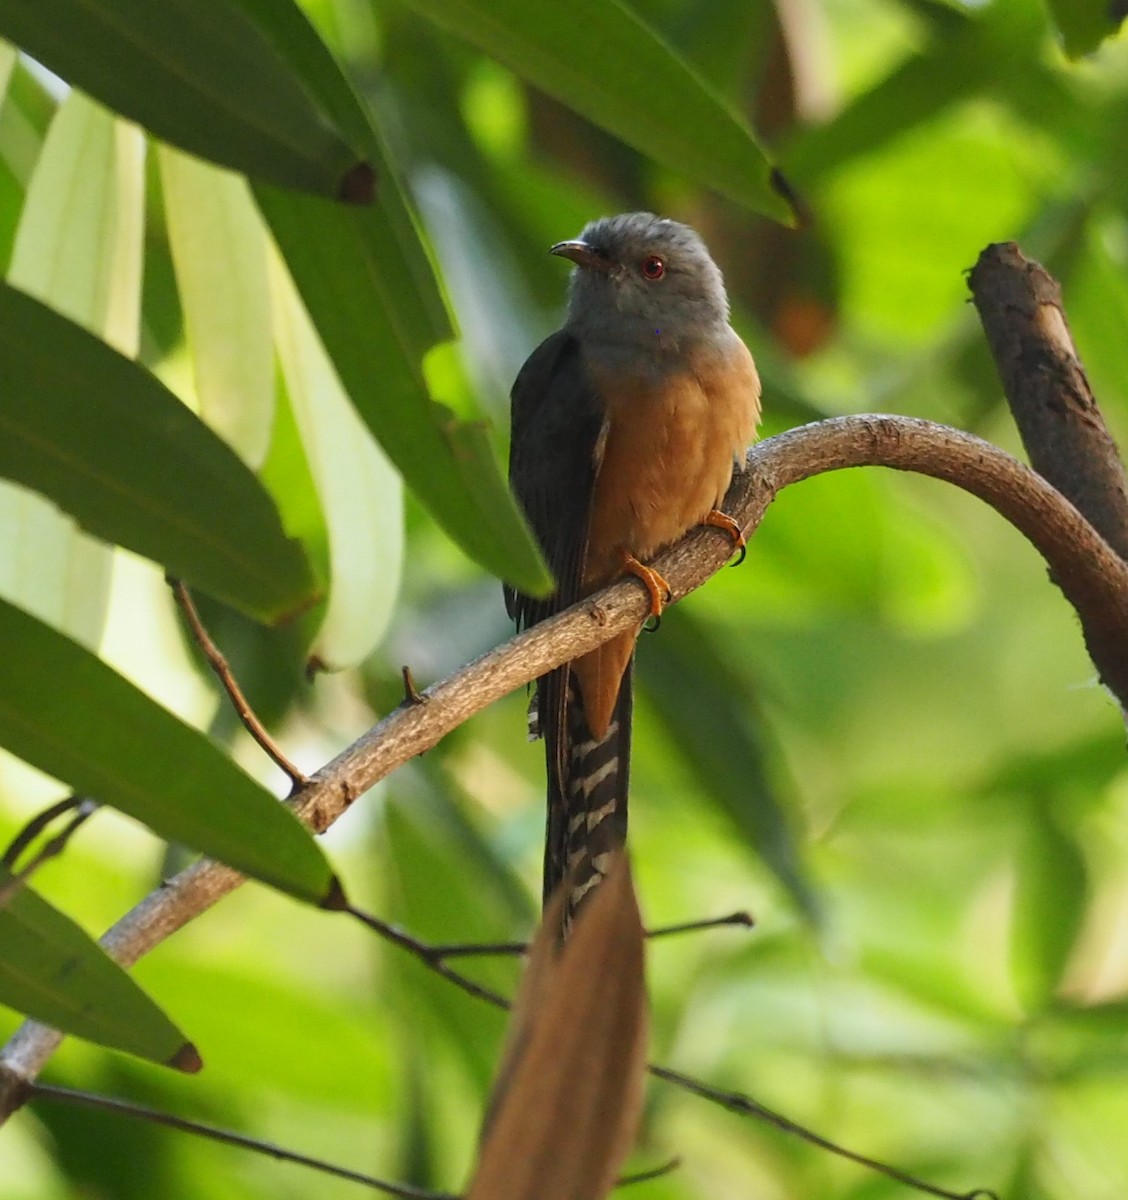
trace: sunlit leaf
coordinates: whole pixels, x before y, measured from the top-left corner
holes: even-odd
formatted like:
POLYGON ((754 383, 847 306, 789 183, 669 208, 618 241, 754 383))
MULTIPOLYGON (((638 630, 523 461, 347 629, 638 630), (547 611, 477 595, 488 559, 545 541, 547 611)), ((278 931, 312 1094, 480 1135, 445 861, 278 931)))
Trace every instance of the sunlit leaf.
MULTIPOLYGON (((151 992, 176 997, 176 1012, 208 1055, 208 1078, 222 1088, 236 1088, 248 1078, 298 1107, 323 1104, 340 1114, 396 1116, 400 1102, 390 1063, 394 1033, 387 1025, 373 1023, 369 1000, 343 995, 338 988, 319 989, 317 979, 297 981, 285 974, 274 974, 263 966, 278 959, 269 945, 262 952, 228 959, 197 955, 189 946, 184 957, 172 952, 143 959, 134 972, 151 992), (317 1038, 294 1037, 294 1030, 319 1030, 317 1038)), ((308 913, 326 944, 334 941, 338 927, 327 914, 308 913)))
POLYGON ((1003 96, 1021 109, 1029 104, 1068 107, 1069 97, 1059 77, 1045 67, 1040 54, 1045 25, 1037 4, 995 4, 979 6, 927 4, 929 35, 920 50, 909 54, 875 85, 862 92, 831 119, 798 129, 782 156, 783 165, 799 186, 811 188, 818 179, 846 165, 858 163, 904 136, 910 137, 950 110, 964 106, 970 97, 986 93, 1003 96))
POLYGON ((262 465, 270 440, 274 406, 274 387, 270 305, 266 259, 267 239, 245 180, 164 145, 158 148, 167 229, 201 415, 253 469, 262 465))
POLYGON ((259 185, 256 195, 306 308, 345 391, 409 487, 453 538, 471 555, 496 574, 533 592, 544 592, 550 581, 534 542, 511 497, 483 425, 463 422, 429 398, 422 375, 419 356, 434 340, 434 326, 421 299, 411 304, 413 248, 404 246, 382 211, 349 208, 259 185))
MULTIPOLYGON (((503 480, 483 428, 459 421, 429 398, 423 379, 420 360, 436 343, 452 336, 449 318, 396 169, 376 128, 358 111, 349 86, 322 45, 299 36, 288 10, 270 15, 279 47, 316 90, 320 100, 342 123, 375 164, 378 183, 372 212, 344 209, 265 186, 256 187, 256 197, 343 388, 409 487, 460 545, 493 572, 538 593, 550 586, 550 579, 503 480)), ((265 0, 239 0, 258 10, 265 0)))
POLYGON ((840 239, 841 303, 854 326, 899 355, 934 338, 939 323, 952 319, 967 294, 963 274, 986 243, 1002 231, 1020 230, 1033 213, 1039 175, 1048 183, 1054 159, 1020 139, 1023 128, 1000 107, 974 113, 951 111, 943 121, 920 124, 874 151, 854 157, 829 180, 821 210, 826 222, 840 239), (937 247, 932 253, 904 254, 905 245, 937 247), (953 161, 962 164, 959 172, 949 169, 953 161))
POLYGON ((14 606, 0 601, 0 744, 24 760, 63 781, 80 794, 89 795, 136 818, 163 837, 204 852, 264 882, 306 900, 319 903, 331 896, 336 886, 332 871, 312 836, 282 804, 251 779, 202 734, 179 721, 88 651, 14 606))
MULTIPOLYGON (((80 94, 72 93, 58 110, 50 126, 29 185, 14 242, 8 278, 13 283, 132 357, 138 346, 143 218, 143 140, 138 129, 128 126, 80 94)), ((74 522, 44 499, 0 483, 0 518, 11 548, 6 565, 0 567, 2 593, 92 645, 99 637, 105 617, 112 561, 110 550, 77 531, 74 522)), ((0 333, 27 339, 31 332, 18 327, 0 333)))
MULTIPOLYGON (((158 1006, 106 952, 76 924, 26 886, 13 893, 0 910, 0 1002, 59 1030, 161 1063, 192 1070, 200 1065, 194 1048, 158 1006)), ((10 883, 12 874, 0 866, 0 887, 10 883)))
POLYGON ((403 505, 401 480, 349 403, 283 265, 272 256, 271 287, 280 358, 289 399, 320 498, 328 534, 330 562, 330 591, 326 611, 311 650, 311 659, 331 670, 359 664, 381 639, 392 616, 398 592, 403 554, 403 505))
POLYGON ((127 357, 136 355, 138 343, 144 207, 144 141, 139 131, 82 95, 71 92, 60 107, 50 127, 27 196, 9 270, 9 281, 102 337, 127 357))
MULTIPOLYGON (((155 7, 146 0, 21 0, 0 6, 0 32, 72 84, 176 146, 245 173, 333 197, 363 198, 363 152, 324 107, 314 102, 314 91, 274 45, 274 29, 251 5, 232 0, 172 0, 155 7)), ((318 40, 311 27, 303 24, 305 38, 318 40)), ((292 0, 282 0, 282 8, 291 9, 292 0)))
POLYGON ((262 620, 288 615, 314 598, 316 585, 301 546, 286 537, 272 501, 235 453, 150 374, 14 288, 0 287, 0 373, 7 397, 0 413, 0 474, 43 493, 72 515, 89 531, 156 560, 176 574, 262 620))
POLYGON ((747 127, 629 7, 618 0, 581 0, 563 7, 552 0, 511 0, 501 5, 483 0, 408 0, 415 9, 498 59, 519 75, 657 161, 780 221, 790 222, 795 218, 790 205, 773 183, 772 166, 747 127))
POLYGON ((929 13, 933 27, 924 48, 906 58, 874 86, 864 91, 829 120, 797 129, 782 158, 788 171, 804 186, 811 186, 818 177, 876 150, 898 136, 911 131, 962 100, 969 90, 981 81, 987 47, 983 36, 984 24, 965 11, 938 6, 929 13))

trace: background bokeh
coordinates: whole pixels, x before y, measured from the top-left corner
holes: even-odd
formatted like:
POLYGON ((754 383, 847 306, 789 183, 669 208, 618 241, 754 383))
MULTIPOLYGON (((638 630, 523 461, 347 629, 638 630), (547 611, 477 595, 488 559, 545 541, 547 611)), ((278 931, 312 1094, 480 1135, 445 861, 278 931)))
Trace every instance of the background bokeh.
MULTIPOLYGON (((811 480, 779 496, 742 564, 678 605, 640 646, 631 843, 643 912, 651 925, 749 908, 758 925, 659 941, 649 952, 654 1058, 717 1085, 742 1091, 836 1141, 960 1192, 983 1186, 1015 1200, 1121 1200, 1128 1166, 1128 788, 1122 719, 1087 661, 1076 621, 1029 544, 984 505, 936 481, 859 469, 811 480)), ((839 412, 893 411, 949 422, 1019 451, 967 292, 965 273, 987 243, 1014 240, 1062 281, 1071 328, 1106 416, 1122 442, 1128 426, 1128 49, 1115 39, 1086 60, 1068 61, 1039 0, 776 0, 635 0, 632 6, 757 130, 814 215, 809 229, 788 231, 653 163, 394 0, 309 0, 304 6, 365 94, 404 173, 461 334, 427 358, 428 383, 456 411, 485 411, 504 455, 509 384, 527 352, 560 321, 567 267, 545 252, 599 214, 646 207, 696 224, 727 275, 736 325, 756 355, 764 381, 764 435, 839 412)), ((144 959, 135 973, 201 1048, 208 1069, 188 1080, 69 1039, 48 1068, 49 1080, 130 1096, 404 1182, 456 1191, 465 1180, 503 1026, 498 1014, 456 992, 352 924, 249 885, 144 959)), ((368 794, 324 839, 355 900, 431 940, 505 940, 526 935, 535 919, 543 819, 541 747, 525 743, 524 695, 509 696, 368 794)), ((402 563, 396 491, 369 600, 388 610, 387 634, 360 667, 305 684, 301 632, 267 633, 213 602, 203 609, 248 691, 300 764, 312 771, 400 701, 402 663, 425 685, 509 636, 498 583, 462 554, 406 492, 402 563)), ((40 1103, 0 1131, 0 1190, 7 1200, 352 1197, 359 1187, 117 1118, 40 1103)), ((651 1081, 637 1170, 679 1154, 681 1170, 635 1189, 639 1200, 899 1197, 908 1190, 770 1127, 651 1081)), ((276 785, 182 645, 157 569, 118 551, 101 653, 276 785)), ((133 823, 103 812, 37 880, 46 896, 98 933, 183 860, 133 823)), ((149 155, 140 358, 190 400, 195 388, 153 154, 149 155)), ((0 258, 8 265, 39 149, 63 89, 25 61, 16 68, 0 114, 0 258)), ((9 761, 0 774, 0 841, 54 792, 9 761)), ((275 485, 308 491, 301 465, 274 460, 275 485)), ((513 966, 484 966, 482 978, 511 988, 513 966)))

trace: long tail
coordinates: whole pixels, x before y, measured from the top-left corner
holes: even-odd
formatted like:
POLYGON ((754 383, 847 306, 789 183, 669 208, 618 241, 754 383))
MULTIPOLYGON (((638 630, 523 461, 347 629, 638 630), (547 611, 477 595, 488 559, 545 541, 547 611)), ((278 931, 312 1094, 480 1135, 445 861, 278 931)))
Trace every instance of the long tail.
POLYGON ((585 719, 582 702, 575 680, 567 666, 540 680, 538 698, 542 732, 545 738, 548 781, 547 823, 544 868, 544 898, 546 902, 565 878, 569 878, 570 892, 565 910, 566 927, 583 901, 604 876, 609 865, 607 855, 624 847, 626 841, 632 705, 633 657, 626 667, 607 734, 600 740, 593 739, 585 719))

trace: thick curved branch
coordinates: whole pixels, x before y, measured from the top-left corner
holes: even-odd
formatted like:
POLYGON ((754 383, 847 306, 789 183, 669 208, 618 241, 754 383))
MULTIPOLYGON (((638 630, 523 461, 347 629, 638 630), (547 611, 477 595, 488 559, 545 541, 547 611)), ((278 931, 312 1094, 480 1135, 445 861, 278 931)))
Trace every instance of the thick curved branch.
POLYGON ((1022 532, 1046 560, 1052 578, 1078 613, 1088 651, 1104 684, 1114 693, 1123 709, 1128 709, 1128 567, 1077 509, 1039 475, 988 442, 948 427, 902 417, 867 416, 844 418, 794 430, 774 440, 780 453, 772 455, 771 482, 775 490, 815 473, 840 466, 879 465, 918 472, 951 482, 984 500, 1022 532), (862 441, 862 426, 871 442, 869 453, 862 441), (799 453, 787 451, 798 440, 802 444, 799 453))
MULTIPOLYGON (((1067 500, 1031 470, 987 442, 948 427, 916 419, 888 416, 851 416, 808 425, 767 440, 750 451, 747 469, 735 479, 726 506, 749 533, 757 527, 775 495, 784 487, 829 470, 870 465, 915 471, 951 482, 980 497, 1015 525, 1045 557, 1055 580, 1090 628, 1115 631, 1121 645, 1128 648, 1128 568, 1067 500)), ((421 693, 423 702, 402 705, 329 763, 289 802, 307 825, 319 833, 332 824, 359 795, 489 704, 646 618, 649 600, 636 580, 624 580, 503 644, 421 693)), ((102 939, 108 952, 127 967, 244 881, 244 876, 206 858, 186 869, 127 914, 102 939)), ((655 563, 678 599, 704 583, 731 555, 731 538, 720 531, 702 528, 669 550, 655 563)), ((18 1030, 0 1056, 0 1118, 17 1102, 22 1083, 38 1074, 62 1036, 31 1021, 18 1030)), ((1123 698, 1128 696, 1128 653, 1122 648, 1119 659, 1100 669, 1103 679, 1123 698)))
POLYGON ((1128 561, 1128 481, 1119 453, 1094 396, 1074 344, 1064 311, 1060 284, 1037 262, 1026 257, 1014 242, 988 245, 969 274, 968 281, 1010 408, 1033 468, 1071 501, 1122 558, 1128 561))

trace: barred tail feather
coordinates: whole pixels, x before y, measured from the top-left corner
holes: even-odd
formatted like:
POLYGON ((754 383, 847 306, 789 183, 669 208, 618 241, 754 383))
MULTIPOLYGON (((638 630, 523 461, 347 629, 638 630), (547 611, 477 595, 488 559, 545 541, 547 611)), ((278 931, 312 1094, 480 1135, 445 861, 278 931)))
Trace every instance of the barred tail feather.
POLYGON ((604 737, 597 740, 590 734, 575 678, 566 668, 547 679, 544 699, 550 703, 540 712, 553 712, 555 719, 544 723, 548 769, 548 812, 544 876, 545 902, 566 877, 571 891, 565 908, 567 925, 587 895, 599 884, 609 867, 612 852, 623 849, 626 841, 632 698, 632 658, 624 674, 610 724, 604 737))

